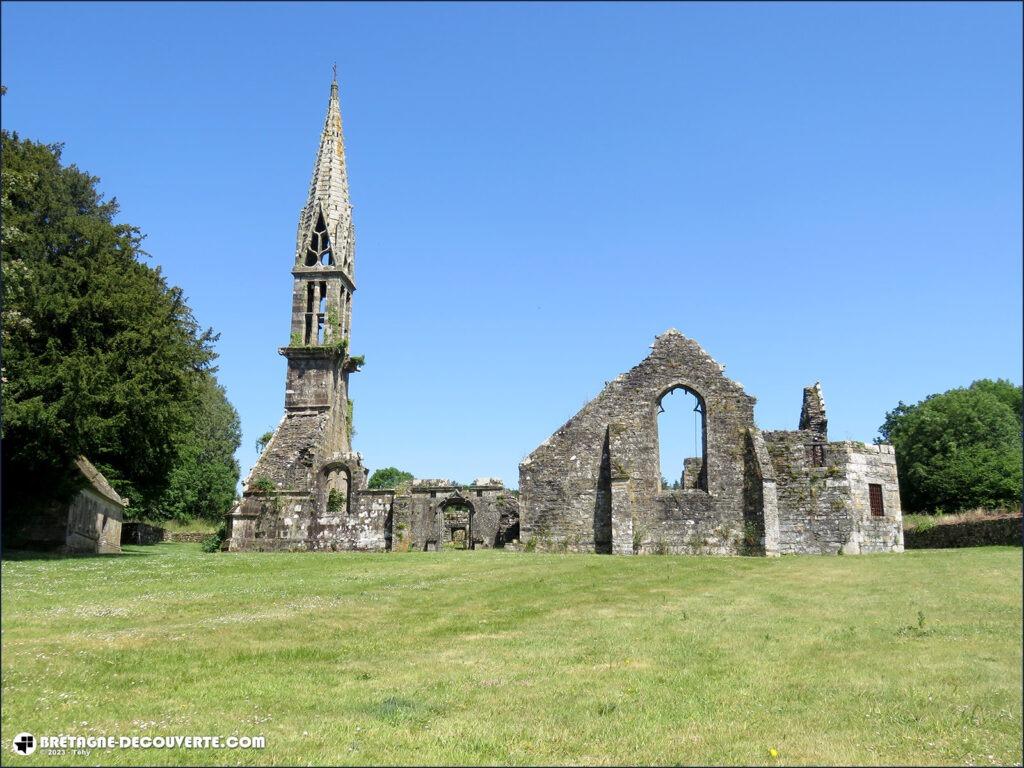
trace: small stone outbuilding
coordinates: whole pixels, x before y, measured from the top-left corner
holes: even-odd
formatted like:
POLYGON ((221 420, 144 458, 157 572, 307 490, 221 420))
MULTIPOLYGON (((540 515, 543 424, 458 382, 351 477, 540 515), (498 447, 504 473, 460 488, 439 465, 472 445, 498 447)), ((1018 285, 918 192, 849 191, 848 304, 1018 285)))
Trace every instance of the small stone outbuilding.
POLYGON ((128 500, 119 496, 99 470, 81 455, 74 463, 74 471, 79 472, 82 486, 68 502, 50 504, 28 518, 17 522, 17 530, 13 532, 10 539, 12 546, 56 551, 66 553, 120 553, 121 527, 128 500))

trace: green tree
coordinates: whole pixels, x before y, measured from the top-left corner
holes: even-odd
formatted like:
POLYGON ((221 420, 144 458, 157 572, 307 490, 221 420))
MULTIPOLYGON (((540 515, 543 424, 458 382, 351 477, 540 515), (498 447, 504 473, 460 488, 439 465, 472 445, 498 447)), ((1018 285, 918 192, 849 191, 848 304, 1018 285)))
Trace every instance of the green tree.
POLYGON ((168 488, 162 496, 157 513, 160 517, 187 520, 198 518, 218 520, 228 513, 234 501, 240 470, 234 454, 242 441, 238 413, 228 401, 224 390, 210 374, 201 381, 199 407, 192 413, 190 424, 179 445, 178 458, 170 474, 168 488))
POLYGON ((398 469, 394 467, 388 467, 381 469, 375 470, 368 482, 368 487, 372 489, 391 489, 396 488, 400 485, 411 482, 414 478, 413 474, 398 469))
POLYGON ((274 435, 274 431, 267 431, 256 440, 255 446, 258 453, 262 454, 268 444, 274 435))
POLYGON ((141 232, 131 225, 113 223, 118 210, 116 199, 104 201, 97 189, 98 179, 61 162, 61 145, 41 145, 4 130, 0 147, 2 235, 3 461, 5 510, 48 496, 68 494, 71 489, 61 484, 75 455, 84 454, 102 471, 121 494, 129 497, 133 514, 157 513, 174 469, 181 466, 180 452, 195 429, 194 411, 203 409, 204 388, 213 371, 215 333, 199 328, 180 289, 167 284, 159 269, 142 263, 141 232))
POLYGON ((932 395, 913 405, 899 404, 889 413, 879 431, 883 440, 894 445, 897 457, 901 497, 905 510, 919 512, 951 512, 978 507, 995 507, 1020 503, 1022 487, 1022 388, 1004 380, 977 380, 970 386, 932 395))

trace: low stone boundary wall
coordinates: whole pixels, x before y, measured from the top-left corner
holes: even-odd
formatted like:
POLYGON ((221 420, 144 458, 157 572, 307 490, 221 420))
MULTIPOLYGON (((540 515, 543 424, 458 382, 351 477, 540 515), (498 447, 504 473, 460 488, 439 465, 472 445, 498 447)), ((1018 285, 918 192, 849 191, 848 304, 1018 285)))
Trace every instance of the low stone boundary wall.
POLYGON ((121 539, 121 544, 153 545, 161 542, 192 543, 200 543, 211 536, 213 532, 170 532, 161 527, 138 522, 130 522, 122 524, 121 539))
POLYGON ((939 524, 922 531, 909 528, 904 531, 904 549, 949 548, 997 545, 1022 546, 1022 516, 949 524, 939 524))
POLYGON ((212 530, 207 532, 166 532, 163 541, 174 542, 201 543, 214 534, 212 530))
POLYGON ((121 544, 151 545, 163 541, 166 532, 163 528, 139 522, 124 522, 122 525, 121 536, 121 544))

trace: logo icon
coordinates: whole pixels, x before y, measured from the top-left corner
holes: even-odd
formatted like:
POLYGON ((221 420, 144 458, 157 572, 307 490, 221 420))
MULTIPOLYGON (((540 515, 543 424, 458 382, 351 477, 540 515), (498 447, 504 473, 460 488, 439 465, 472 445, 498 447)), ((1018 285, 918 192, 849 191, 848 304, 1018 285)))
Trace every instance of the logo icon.
POLYGON ((14 738, 13 747, 16 754, 25 755, 31 755, 36 749, 36 743, 33 735, 28 733, 20 733, 14 738))

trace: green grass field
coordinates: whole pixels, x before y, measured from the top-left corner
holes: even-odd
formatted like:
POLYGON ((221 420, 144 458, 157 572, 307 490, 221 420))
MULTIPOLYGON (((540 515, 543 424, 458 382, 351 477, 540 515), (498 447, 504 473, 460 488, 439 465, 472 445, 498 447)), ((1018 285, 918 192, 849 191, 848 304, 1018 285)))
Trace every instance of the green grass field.
POLYGON ((1020 548, 985 548, 852 557, 723 558, 548 555, 488 551, 399 554, 202 554, 196 544, 129 547, 122 557, 8 560, 3 563, 3 764, 738 764, 1020 764, 1022 727, 1022 560, 1020 548), (88 755, 14 757, 9 746, 17 732, 84 735, 263 735, 264 750, 94 750, 88 755))

